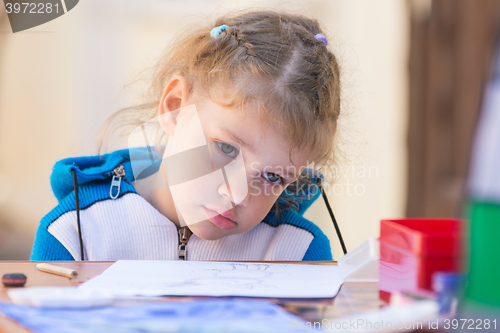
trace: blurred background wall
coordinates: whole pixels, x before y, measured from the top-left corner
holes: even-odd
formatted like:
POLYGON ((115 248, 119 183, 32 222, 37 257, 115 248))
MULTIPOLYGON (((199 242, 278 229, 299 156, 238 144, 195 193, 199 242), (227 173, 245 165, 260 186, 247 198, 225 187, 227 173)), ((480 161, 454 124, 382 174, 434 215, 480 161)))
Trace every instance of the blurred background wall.
POLYGON ((422 7, 419 1, 411 2, 411 23, 409 69, 410 91, 409 95, 408 172, 408 192, 407 215, 427 217, 458 217, 462 215, 466 192, 466 187, 471 146, 486 84, 492 73, 492 57, 498 38, 500 19, 500 0, 473 1, 469 0, 440 0, 432 2, 432 6, 422 7))
MULTIPOLYGON (((153 64, 170 39, 185 26, 206 20, 235 9, 256 8, 272 8, 306 15, 318 19, 322 24, 330 41, 329 46, 341 61, 344 97, 339 133, 340 137, 339 160, 336 171, 337 185, 329 189, 328 195, 343 234, 348 249, 354 249, 368 238, 378 236, 379 219, 405 216, 407 194, 408 62, 410 3, 399 0, 348 0, 265 1, 193 0, 175 1, 83 0, 71 11, 55 20, 23 32, 12 34, 7 20, 3 19, 0 28, 0 259, 28 259, 38 223, 57 203, 51 191, 49 180, 52 167, 57 160, 70 156, 93 155, 97 153, 98 132, 105 119, 115 111, 138 100, 138 91, 134 88, 124 89, 124 85, 133 81, 141 70, 153 64)), ((323 201, 318 199, 305 216, 317 223, 331 239, 334 258, 339 258, 342 252, 323 201)), ((422 10, 429 10, 430 1, 418 1, 422 10)), ((119 139, 112 148, 126 148, 119 139)))

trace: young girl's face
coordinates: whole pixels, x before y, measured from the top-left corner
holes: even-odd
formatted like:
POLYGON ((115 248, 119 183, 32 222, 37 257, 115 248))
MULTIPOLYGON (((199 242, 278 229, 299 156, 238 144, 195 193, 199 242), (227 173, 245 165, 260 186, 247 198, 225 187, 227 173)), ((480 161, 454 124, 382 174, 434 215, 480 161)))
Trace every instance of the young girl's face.
POLYGON ((287 185, 297 179, 307 162, 306 153, 294 153, 290 162, 289 147, 286 139, 272 126, 264 127, 258 118, 257 112, 249 108, 243 110, 226 108, 207 100, 197 100, 187 108, 188 112, 181 112, 178 118, 174 136, 170 138, 164 160, 168 186, 175 204, 176 213, 184 223, 188 225, 192 232, 202 239, 213 240, 226 236, 246 232, 260 223, 270 210, 287 185), (198 144, 204 140, 203 145, 198 144))

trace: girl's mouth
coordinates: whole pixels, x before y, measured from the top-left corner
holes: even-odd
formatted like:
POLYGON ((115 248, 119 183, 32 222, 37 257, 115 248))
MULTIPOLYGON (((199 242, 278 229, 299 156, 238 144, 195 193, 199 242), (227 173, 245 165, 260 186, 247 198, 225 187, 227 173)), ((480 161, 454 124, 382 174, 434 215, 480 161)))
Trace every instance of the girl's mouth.
POLYGON ((233 229, 236 225, 236 223, 232 220, 219 214, 215 211, 207 209, 208 208, 203 207, 207 216, 210 221, 218 227, 224 230, 229 230, 233 229))

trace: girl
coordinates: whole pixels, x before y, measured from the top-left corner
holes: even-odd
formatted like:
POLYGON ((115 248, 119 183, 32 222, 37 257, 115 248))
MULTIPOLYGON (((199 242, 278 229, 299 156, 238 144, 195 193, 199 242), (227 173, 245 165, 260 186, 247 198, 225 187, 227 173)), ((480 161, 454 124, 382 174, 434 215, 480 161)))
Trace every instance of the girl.
POLYGON ((117 260, 121 259, 258 260, 332 260, 329 241, 317 226, 301 216, 319 195, 315 184, 319 176, 307 167, 310 162, 323 166, 332 159, 333 145, 340 105, 339 69, 335 57, 327 48, 328 41, 316 21, 305 17, 268 11, 259 11, 218 19, 214 24, 185 35, 161 57, 151 84, 151 102, 120 111, 117 116, 136 119, 137 128, 130 137, 143 137, 145 145, 100 156, 64 159, 55 164, 50 183, 60 204, 42 219, 36 236, 31 260, 117 260), (161 136, 153 148, 147 134, 152 124, 159 125, 160 133, 169 137, 165 147, 161 136))

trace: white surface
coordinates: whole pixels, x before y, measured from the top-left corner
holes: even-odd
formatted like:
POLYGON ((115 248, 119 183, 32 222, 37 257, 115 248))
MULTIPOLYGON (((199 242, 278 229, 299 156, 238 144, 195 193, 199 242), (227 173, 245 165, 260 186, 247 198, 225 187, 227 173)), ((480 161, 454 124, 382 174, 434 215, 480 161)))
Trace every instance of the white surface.
POLYGON ((341 276, 344 281, 359 282, 378 282, 379 278, 379 266, 380 248, 378 239, 374 238, 371 238, 357 248, 351 251, 338 260, 338 267, 340 268, 341 276))
POLYGON ((43 308, 84 308, 106 306, 111 304, 113 300, 112 296, 109 292, 93 290, 83 290, 72 287, 30 287, 32 288, 12 289, 8 290, 8 294, 14 304, 27 305, 43 308))
POLYGON ((262 297, 301 298, 331 298, 337 294, 342 283, 338 267, 327 265, 313 265, 291 264, 211 262, 183 261, 124 261, 118 261, 100 275, 82 284, 79 288, 86 290, 106 290, 117 296, 131 296, 135 295, 152 296, 170 295, 189 296, 239 296, 262 297))
POLYGON ((473 199, 480 200, 487 200, 495 202, 500 202, 500 177, 498 177, 498 173, 500 166, 500 113, 499 109, 500 105, 500 77, 496 74, 497 77, 491 82, 486 91, 483 108, 477 128, 476 135, 472 152, 471 167, 469 183, 469 192, 473 199))

